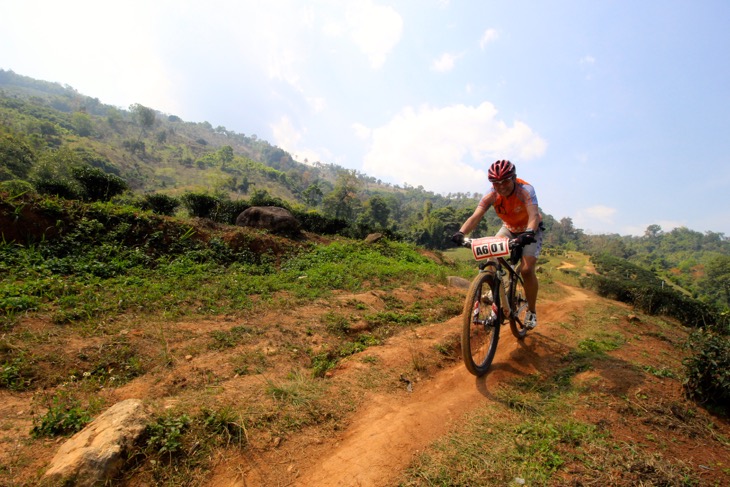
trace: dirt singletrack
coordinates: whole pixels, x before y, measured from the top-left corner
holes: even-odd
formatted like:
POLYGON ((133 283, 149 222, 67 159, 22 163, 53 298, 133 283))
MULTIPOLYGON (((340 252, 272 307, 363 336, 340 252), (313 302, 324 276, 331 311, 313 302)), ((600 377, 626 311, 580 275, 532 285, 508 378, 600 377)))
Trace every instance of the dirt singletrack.
MULTIPOLYGON (((540 326, 520 342, 510 332, 508 326, 503 327, 496 356, 489 373, 481 379, 471 376, 460 361, 428 378, 412 385, 411 392, 406 389, 392 394, 377 393, 369 394, 347 429, 333 438, 312 442, 294 441, 258 459, 254 468, 249 459, 241 458, 221 462, 208 485, 236 487, 259 485, 284 485, 329 487, 340 486, 384 486, 393 484, 417 453, 458 425, 464 415, 487 402, 496 400, 493 391, 506 381, 518 374, 529 374, 545 369, 555 358, 556 349, 562 348, 555 338, 556 330, 551 324, 559 321, 590 299, 598 299, 581 290, 564 286, 569 295, 557 301, 542 301, 539 306, 540 326)), ((426 348, 459 331, 461 326, 460 316, 447 321, 418 328, 416 337, 408 334, 394 337, 383 346, 368 350, 395 368, 397 361, 408 361, 415 347, 426 348)), ((338 374, 350 373, 359 366, 356 355, 342 366, 338 374)))

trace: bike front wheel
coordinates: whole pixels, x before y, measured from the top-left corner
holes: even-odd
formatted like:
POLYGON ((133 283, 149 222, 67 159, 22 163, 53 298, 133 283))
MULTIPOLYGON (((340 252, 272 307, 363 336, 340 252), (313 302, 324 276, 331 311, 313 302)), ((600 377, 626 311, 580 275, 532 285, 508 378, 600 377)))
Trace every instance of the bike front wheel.
POLYGON ((520 277, 515 276, 510 285, 508 298, 510 303, 511 313, 509 318, 511 331, 520 340, 526 336, 527 330, 525 323, 525 319, 529 308, 524 287, 523 281, 520 277))
POLYGON ((503 318, 502 310, 499 305, 499 281, 493 272, 479 272, 472 282, 465 301, 462 320, 463 322, 461 342, 462 354, 465 365, 469 372, 476 376, 483 376, 488 370, 494 357, 498 344, 500 324, 503 318), (493 300, 497 300, 496 306, 493 306, 493 300))

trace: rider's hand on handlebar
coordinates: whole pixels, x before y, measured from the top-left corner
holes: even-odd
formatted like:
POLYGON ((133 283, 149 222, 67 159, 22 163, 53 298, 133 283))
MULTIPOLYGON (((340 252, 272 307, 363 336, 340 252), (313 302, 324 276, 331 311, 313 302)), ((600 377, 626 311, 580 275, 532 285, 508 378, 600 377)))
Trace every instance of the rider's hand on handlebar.
POLYGON ((459 231, 452 235, 451 240, 455 243, 459 245, 462 245, 465 237, 463 232, 459 231))
POLYGON ((520 246, 523 247, 532 243, 536 241, 535 236, 535 232, 531 230, 523 233, 519 235, 515 238, 515 242, 520 246))

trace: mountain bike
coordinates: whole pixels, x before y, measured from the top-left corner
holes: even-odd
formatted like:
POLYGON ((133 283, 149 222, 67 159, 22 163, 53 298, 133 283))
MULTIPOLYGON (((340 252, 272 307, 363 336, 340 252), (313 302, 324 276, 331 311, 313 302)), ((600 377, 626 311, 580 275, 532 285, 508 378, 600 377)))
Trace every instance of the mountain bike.
POLYGON ((485 237, 477 239, 465 238, 463 245, 472 249, 473 256, 479 263, 479 272, 472 281, 464 303, 461 345, 464 363, 469 372, 476 376, 482 376, 486 374, 494 358, 498 344, 500 328, 507 316, 513 335, 522 340, 528 332, 524 322, 528 307, 523 281, 520 273, 522 249, 515 241, 505 237, 485 237))

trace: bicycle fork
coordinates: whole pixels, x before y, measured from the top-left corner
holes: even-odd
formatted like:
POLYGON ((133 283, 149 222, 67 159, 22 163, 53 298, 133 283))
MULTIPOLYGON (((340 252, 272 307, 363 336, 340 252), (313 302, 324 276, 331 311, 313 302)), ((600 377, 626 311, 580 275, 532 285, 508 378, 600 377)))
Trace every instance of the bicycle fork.
POLYGON ((499 290, 500 296, 499 296, 503 314, 506 318, 507 317, 511 316, 512 311, 510 305, 508 298, 507 300, 506 290, 509 285, 508 275, 510 274, 501 267, 497 268, 497 276, 499 280, 499 290))
MULTIPOLYGON (((482 293, 480 299, 475 301, 472 310, 472 323, 487 326, 493 326, 497 324, 498 318, 498 308, 497 303, 493 296, 491 288, 486 289, 482 289, 482 293), (482 305, 489 306, 491 310, 490 316, 482 321, 478 319, 482 305)), ((506 272, 499 268, 495 273, 499 280, 499 300, 502 304, 503 316, 509 316, 510 311, 509 304, 506 298, 505 288, 503 279, 506 272)))

